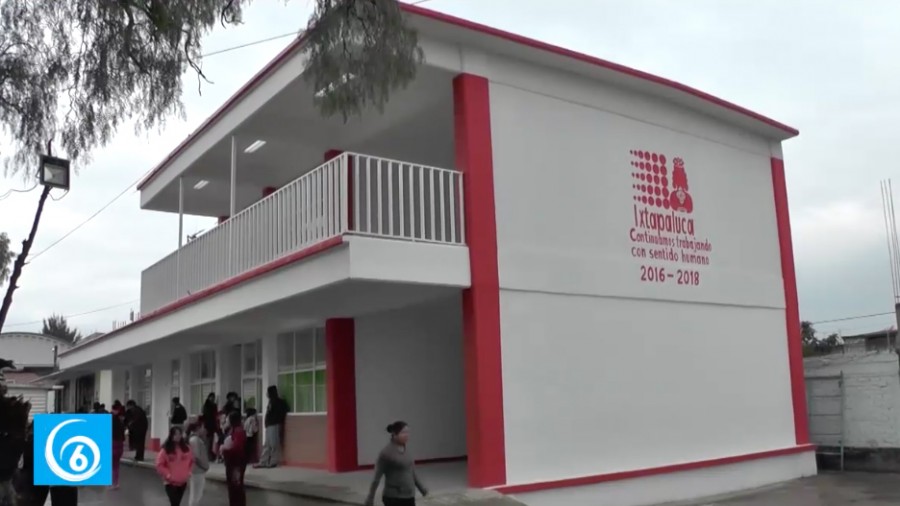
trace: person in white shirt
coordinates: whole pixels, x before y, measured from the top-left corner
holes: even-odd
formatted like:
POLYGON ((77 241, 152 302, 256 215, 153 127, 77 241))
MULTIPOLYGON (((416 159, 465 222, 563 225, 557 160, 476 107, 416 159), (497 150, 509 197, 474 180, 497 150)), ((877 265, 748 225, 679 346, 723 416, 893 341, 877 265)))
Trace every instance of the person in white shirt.
POLYGON ((189 506, 198 506, 202 498, 204 492, 206 481, 206 476, 210 466, 209 452, 206 443, 207 438, 206 429, 199 421, 192 421, 188 427, 189 444, 195 460, 191 476, 189 482, 189 506))

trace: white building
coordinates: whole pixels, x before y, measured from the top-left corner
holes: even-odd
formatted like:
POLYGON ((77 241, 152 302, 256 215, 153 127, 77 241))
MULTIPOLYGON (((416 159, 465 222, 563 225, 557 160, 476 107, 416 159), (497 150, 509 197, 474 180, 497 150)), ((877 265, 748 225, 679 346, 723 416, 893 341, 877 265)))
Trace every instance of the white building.
POLYGON ((142 319, 61 355, 62 365, 72 372, 110 368, 121 396, 135 396, 137 377, 149 379, 141 390, 152 405, 152 438, 164 437, 169 399, 178 394, 195 413, 208 392, 238 391, 257 404, 266 385, 278 384, 295 412, 287 421, 287 463, 345 472, 372 464, 391 420, 406 419, 415 429, 415 454, 423 461, 467 458, 469 486, 515 493, 530 504, 641 504, 716 494, 816 473, 813 449, 808 443, 799 324, 781 143, 798 131, 692 88, 619 65, 406 4, 427 59, 411 87, 394 94, 383 115, 372 112, 360 120, 321 119, 304 78, 303 41, 296 40, 164 160, 140 186, 143 209, 222 218, 219 225, 142 272, 142 319), (742 361, 726 360, 740 348, 742 361))
POLYGON ((47 335, 29 332, 0 332, 0 358, 13 361, 16 370, 6 370, 4 374, 9 396, 22 397, 31 403, 30 415, 56 412, 58 405, 66 401, 57 394, 62 390, 66 395, 70 392, 60 387, 54 388, 53 382, 41 381, 41 378, 56 371, 58 353, 71 347, 71 343, 47 335))

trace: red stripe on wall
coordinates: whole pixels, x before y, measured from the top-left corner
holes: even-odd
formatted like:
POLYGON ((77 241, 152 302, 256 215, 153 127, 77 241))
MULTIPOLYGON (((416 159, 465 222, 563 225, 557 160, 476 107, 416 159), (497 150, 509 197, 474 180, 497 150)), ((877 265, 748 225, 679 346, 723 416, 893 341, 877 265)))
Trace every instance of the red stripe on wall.
POLYGON ((506 483, 505 444, 504 427, 498 260, 489 89, 489 82, 482 77, 462 73, 453 80, 456 165, 464 174, 464 185, 466 236, 470 257, 471 287, 463 291, 464 355, 468 466, 469 485, 478 488, 500 485, 506 483))
POLYGON ((344 472, 356 470, 358 465, 356 395, 355 390, 355 324, 353 318, 328 319, 325 324, 326 348, 327 431, 328 469, 333 472, 344 472))
POLYGON ((803 364, 801 327, 796 280, 787 192, 783 160, 772 157, 771 165, 781 262, 782 274, 784 287, 787 340, 790 372, 796 443, 801 446, 809 443, 809 434, 803 364))

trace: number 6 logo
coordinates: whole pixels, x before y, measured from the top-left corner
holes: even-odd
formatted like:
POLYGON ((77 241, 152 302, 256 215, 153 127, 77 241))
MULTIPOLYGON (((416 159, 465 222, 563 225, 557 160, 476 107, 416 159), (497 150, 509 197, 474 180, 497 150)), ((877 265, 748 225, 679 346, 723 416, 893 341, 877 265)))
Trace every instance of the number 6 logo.
POLYGON ((74 423, 86 423, 84 419, 70 419, 59 424, 50 432, 45 445, 45 459, 48 467, 58 477, 70 482, 82 482, 90 479, 99 472, 101 465, 101 452, 96 442, 90 438, 82 435, 72 437, 65 441, 59 452, 59 457, 62 458, 65 451, 68 447, 75 445, 74 450, 68 462, 68 466, 73 472, 66 471, 59 463, 53 451, 54 443, 58 432, 67 425, 74 423), (92 455, 90 459, 83 453, 86 446, 92 455))

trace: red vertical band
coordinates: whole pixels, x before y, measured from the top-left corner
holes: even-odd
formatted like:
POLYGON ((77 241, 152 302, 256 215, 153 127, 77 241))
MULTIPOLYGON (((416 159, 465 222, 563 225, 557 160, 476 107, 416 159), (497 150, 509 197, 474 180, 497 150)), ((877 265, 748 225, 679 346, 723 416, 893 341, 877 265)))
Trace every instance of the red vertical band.
POLYGON ((357 424, 355 384, 355 325, 353 319, 328 319, 325 326, 326 350, 327 430, 327 443, 328 469, 332 472, 344 472, 358 469, 357 424))
MULTIPOLYGON (((348 217, 347 230, 353 230, 353 179, 352 160, 349 156, 347 160, 348 164, 347 170, 348 172, 348 179, 347 177, 348 185, 347 191, 348 197, 348 217)), ((327 162, 339 156, 345 152, 343 150, 331 149, 324 154, 324 161, 327 162)))
POLYGON ((788 343, 788 353, 790 372, 796 443, 802 445, 809 443, 809 436, 803 362, 801 327, 795 270, 793 254, 791 229, 783 159, 771 158, 771 165, 782 272, 784 286, 786 326, 788 343))
POLYGON ((470 257, 471 287, 463 292, 465 387, 469 486, 480 488, 506 484, 505 440, 504 427, 498 260, 489 89, 489 82, 482 77, 462 73, 453 80, 456 165, 463 173, 466 238, 470 257))

